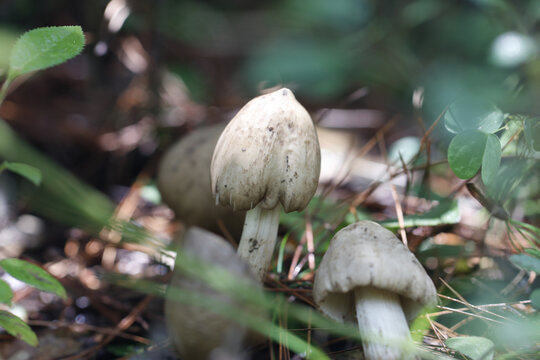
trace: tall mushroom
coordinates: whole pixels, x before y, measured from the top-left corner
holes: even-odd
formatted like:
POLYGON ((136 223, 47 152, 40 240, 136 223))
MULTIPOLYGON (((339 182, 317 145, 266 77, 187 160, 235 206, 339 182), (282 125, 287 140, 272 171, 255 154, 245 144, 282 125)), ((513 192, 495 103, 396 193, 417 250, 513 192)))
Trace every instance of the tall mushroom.
POLYGON ((220 124, 200 128, 183 137, 169 148, 162 157, 158 167, 157 176, 157 184, 164 201, 175 213, 176 217, 189 226, 194 225, 214 231, 218 230, 217 224, 220 219, 231 233, 240 235, 245 214, 241 212, 233 213, 231 209, 222 206, 216 205, 212 193, 210 182, 210 166, 214 148, 221 133, 225 126, 220 124))
POLYGON ((316 190, 320 171, 320 150, 316 132, 309 114, 297 100, 289 89, 283 88, 271 93, 254 98, 241 109, 224 130, 217 143, 211 163, 211 183, 216 202, 231 207, 235 210, 247 210, 243 231, 238 250, 239 257, 245 258, 258 277, 262 280, 270 263, 277 236, 280 210, 282 206, 285 212, 300 211, 305 208, 316 190))
MULTIPOLYGON (((245 309, 245 305, 239 302, 234 296, 216 290, 201 280, 185 272, 178 262, 168 288, 165 303, 165 319, 169 334, 174 345, 182 359, 241 358, 244 342, 258 338, 249 338, 248 328, 227 317, 191 302, 184 303, 175 293, 174 288, 208 298, 224 303, 245 309)), ((238 257, 233 248, 222 238, 212 233, 197 227, 190 227, 182 239, 178 250, 183 252, 192 259, 221 268, 235 277, 240 278, 253 285, 253 289, 263 291, 248 265, 238 257)))
POLYGON ((436 303, 437 295, 433 283, 417 259, 393 233, 373 221, 360 221, 344 228, 335 234, 318 268, 313 289, 313 297, 320 311, 336 321, 358 322, 363 341, 364 355, 367 360, 380 359, 404 359, 412 357, 403 347, 411 342, 408 324, 424 306, 436 303))

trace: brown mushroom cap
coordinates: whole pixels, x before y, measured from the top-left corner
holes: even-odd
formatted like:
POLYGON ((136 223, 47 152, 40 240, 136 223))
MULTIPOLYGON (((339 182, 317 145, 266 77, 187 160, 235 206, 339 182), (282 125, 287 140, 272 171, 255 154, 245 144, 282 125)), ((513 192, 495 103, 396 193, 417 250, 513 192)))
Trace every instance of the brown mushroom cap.
POLYGON ((393 233, 373 221, 360 221, 344 228, 335 234, 326 253, 323 258, 318 269, 313 288, 313 297, 322 313, 340 322, 352 322, 356 321, 354 289, 363 286, 371 286, 393 292, 399 295, 402 307, 408 321, 412 321, 421 308, 429 304, 435 304, 437 299, 436 290, 432 281, 414 255, 393 233))
POLYGON ((286 212, 304 209, 312 197, 317 187, 320 170, 320 150, 316 132, 309 114, 296 100, 292 92, 288 89, 283 88, 274 92, 254 98, 243 107, 224 130, 216 146, 211 167, 211 176, 212 190, 219 203, 231 207, 236 210, 248 210, 260 203, 264 209, 272 209, 281 203, 286 212))
POLYGON ((244 213, 234 213, 228 208, 216 204, 212 194, 210 180, 210 165, 215 145, 225 125, 220 124, 198 129, 184 137, 169 148, 163 156, 159 165, 157 175, 157 183, 164 202, 175 212, 177 218, 181 220, 187 225, 195 225, 212 230, 217 230, 217 220, 221 218, 232 233, 240 233, 243 223, 244 213))
MULTIPOLYGON (((242 350, 241 346, 245 339, 244 335, 252 336, 246 341, 261 340, 251 334, 247 334, 247 329, 229 318, 212 311, 193 304, 187 304, 174 300, 173 293, 167 296, 165 302, 165 318, 169 334, 174 345, 180 355, 186 359, 209 359, 211 352, 217 349, 227 352, 231 354, 242 350)), ((194 227, 189 228, 181 241, 181 250, 187 255, 202 262, 213 266, 220 267, 234 276, 245 280, 253 285, 254 291, 262 291, 262 287, 247 264, 237 256, 234 248, 222 238, 208 231, 194 227)), ((169 285, 185 291, 195 292, 223 303, 236 304, 237 300, 230 295, 219 292, 202 281, 175 269, 169 285)), ((246 316, 249 316, 250 309, 246 309, 246 316)), ((235 306, 243 306, 239 304, 235 306)))

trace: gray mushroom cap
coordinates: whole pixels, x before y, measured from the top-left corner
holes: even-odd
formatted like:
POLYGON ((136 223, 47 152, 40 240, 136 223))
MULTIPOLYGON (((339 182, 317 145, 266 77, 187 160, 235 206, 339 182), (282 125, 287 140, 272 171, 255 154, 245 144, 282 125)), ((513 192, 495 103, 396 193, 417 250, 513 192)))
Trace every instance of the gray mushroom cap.
POLYGON ((313 292, 313 298, 321 312, 334 319, 341 322, 352 322, 356 321, 354 289, 363 286, 371 286, 389 291, 398 294, 406 317, 409 322, 413 320, 423 306, 437 303, 437 297, 436 290, 432 281, 414 255, 393 233, 373 221, 360 221, 344 228, 335 234, 319 266, 314 283, 313 292))
MULTIPOLYGON (((196 293, 219 302, 241 307, 247 316, 251 313, 260 316, 262 312, 249 304, 242 304, 232 295, 218 291, 201 280, 175 268, 168 290, 168 294, 165 300, 165 318, 170 338, 178 352, 183 359, 205 359, 212 358, 214 352, 225 352, 229 356, 237 356, 241 353, 246 342, 261 341, 257 334, 250 333, 246 327, 225 316, 192 303, 185 303, 176 300, 170 287, 196 293)), ((236 278, 241 279, 251 285, 254 292, 262 292, 262 287, 249 267, 243 260, 238 257, 234 248, 222 238, 208 231, 195 227, 190 227, 180 240, 180 246, 179 251, 183 251, 189 257, 210 265, 221 268, 236 278)))
POLYGON ((271 93, 254 98, 241 109, 224 130, 216 146, 212 160, 211 171, 212 192, 219 203, 231 207, 235 210, 248 210, 260 203, 264 209, 272 209, 281 203, 286 212, 304 210, 317 188, 320 169, 320 151, 316 131, 309 114, 296 99, 289 89, 283 88, 271 93))
POLYGON ((157 173, 157 184, 164 201, 175 213, 176 217, 181 220, 187 225, 194 225, 213 230, 217 230, 217 220, 222 220, 233 234, 240 234, 244 219, 244 213, 235 213, 227 207, 216 205, 212 193, 210 181, 210 165, 214 149, 218 139, 226 125, 219 124, 197 129, 175 143, 165 152, 160 161, 157 173))

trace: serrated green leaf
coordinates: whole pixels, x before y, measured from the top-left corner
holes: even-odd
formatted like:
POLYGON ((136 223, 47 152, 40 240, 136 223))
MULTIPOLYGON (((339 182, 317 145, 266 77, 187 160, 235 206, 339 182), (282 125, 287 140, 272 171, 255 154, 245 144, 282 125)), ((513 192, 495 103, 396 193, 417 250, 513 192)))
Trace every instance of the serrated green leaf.
POLYGON ((36 346, 38 344, 38 340, 36 335, 30 327, 22 320, 16 316, 6 311, 0 310, 0 327, 4 328, 11 335, 19 338, 27 343, 32 346, 36 346))
POLYGON ((540 310, 540 289, 535 289, 531 294, 530 296, 531 304, 535 309, 540 310))
POLYGON ((13 293, 11 287, 5 281, 0 279, 0 303, 6 304, 10 306, 11 306, 11 302, 13 297, 13 293))
POLYGON ((17 279, 40 290, 52 293, 57 295, 63 299, 67 298, 66 292, 62 285, 57 280, 44 270, 37 266, 26 261, 14 258, 0 260, 0 265, 8 274, 17 279))
POLYGON ((524 270, 528 271, 532 271, 540 275, 540 259, 524 254, 516 254, 509 257, 509 261, 516 266, 524 270))
POLYGON ((27 32, 22 35, 15 44, 12 50, 10 58, 10 66, 8 74, 8 78, 12 79, 20 75, 30 72, 43 69, 57 65, 70 59, 77 55, 82 51, 84 44, 84 36, 80 26, 61 26, 57 27, 47 27, 34 29, 27 32))
POLYGON ((42 176, 40 170, 32 166, 22 163, 18 163, 4 162, 3 164, 5 168, 25 178, 33 183, 37 186, 41 183, 42 176))
POLYGON ((486 338, 482 337, 471 336, 469 337, 460 337, 448 338, 445 342, 446 346, 461 353, 462 354, 473 360, 489 360, 493 359, 494 351, 494 343, 490 340, 486 338))
POLYGON ((488 133, 492 133, 498 130, 503 122, 505 117, 501 110, 491 104, 475 99, 463 100, 454 102, 448 109, 444 116, 444 123, 446 128, 449 132, 457 134, 467 130, 479 130, 488 133))
POLYGON ((489 134, 486 141, 485 148, 482 161, 482 168, 481 173, 482 181, 487 185, 494 179, 496 175, 500 165, 502 152, 500 143, 499 138, 495 135, 489 134))
POLYGON ((468 179, 474 176, 478 171, 482 165, 483 158, 487 140, 487 134, 478 130, 468 130, 460 133, 454 137, 450 143, 448 150, 448 161, 451 168, 456 176, 462 179, 468 179))

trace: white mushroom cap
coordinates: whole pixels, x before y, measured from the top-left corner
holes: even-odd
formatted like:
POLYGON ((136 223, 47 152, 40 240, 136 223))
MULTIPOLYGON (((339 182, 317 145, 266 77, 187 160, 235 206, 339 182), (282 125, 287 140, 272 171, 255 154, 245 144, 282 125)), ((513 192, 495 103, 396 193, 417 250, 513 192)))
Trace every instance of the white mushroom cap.
MULTIPOLYGON (((224 352, 231 356, 239 355, 247 336, 251 336, 247 341, 259 340, 242 325, 229 318, 212 311, 193 304, 185 304, 174 299, 174 292, 165 297, 165 319, 169 334, 176 349, 183 359, 205 359, 210 358, 213 351, 224 352)), ((210 265, 222 268, 233 276, 253 284, 254 292, 263 289, 249 267, 243 260, 238 257, 233 247, 222 238, 208 231, 191 226, 181 240, 180 251, 193 258, 210 265)), ((217 291, 199 279, 191 277, 183 272, 175 269, 169 285, 185 291, 195 292, 223 303, 235 304, 244 308, 248 317, 250 311, 255 311, 244 304, 238 304, 233 296, 217 291)))
POLYGON ((436 303, 437 297, 436 290, 432 281, 414 255, 393 233, 373 221, 360 221, 344 228, 335 234, 319 266, 313 288, 313 297, 320 310, 329 317, 341 322, 356 322, 354 289, 358 287, 371 286, 398 294, 406 317, 409 322, 413 320, 422 307, 436 303))
POLYGON ((221 133, 226 125, 219 124, 198 129, 187 135, 170 147, 163 155, 157 171, 157 184, 164 201, 175 213, 176 217, 181 220, 187 225, 194 225, 213 230, 217 229, 217 220, 221 219, 233 233, 240 233, 243 223, 244 213, 233 213, 231 209, 216 204, 212 194, 210 180, 210 166, 214 148, 221 133))
POLYGON ((316 132, 309 114, 296 99, 289 89, 283 88, 271 93, 254 98, 241 109, 225 129, 217 143, 212 161, 211 172, 212 192, 220 204, 231 206, 234 210, 248 210, 260 203, 264 209, 272 209, 281 203, 286 212, 304 210, 316 190, 320 171, 320 150, 316 132))

